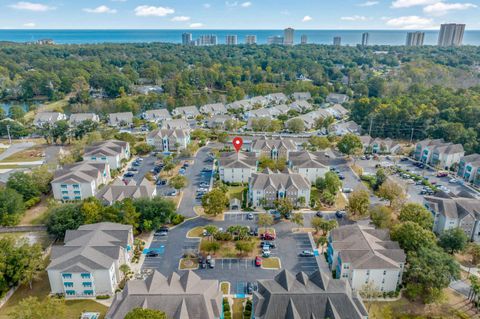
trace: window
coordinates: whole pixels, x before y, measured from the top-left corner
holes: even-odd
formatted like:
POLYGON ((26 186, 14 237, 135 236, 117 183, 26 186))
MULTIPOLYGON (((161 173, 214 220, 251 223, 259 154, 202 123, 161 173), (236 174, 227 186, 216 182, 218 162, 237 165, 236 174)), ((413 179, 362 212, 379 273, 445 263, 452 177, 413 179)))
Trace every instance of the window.
POLYGON ((62 194, 68 194, 68 191, 62 191, 62 194))
POLYGON ((367 270, 366 273, 367 276, 371 275, 370 274, 370 270, 367 270))
POLYGON ((96 157, 91 157, 91 160, 96 160, 96 157))
POLYGON ((92 282, 84 282, 82 283, 83 287, 92 287, 92 282))
POLYGON ((75 196, 75 200, 81 200, 81 196, 75 196))
POLYGON ((387 271, 385 270, 384 269, 383 275, 386 275, 387 271))
POLYGON ((79 195, 80 193, 80 191, 74 191, 74 194, 79 195))
POLYGON ((73 287, 73 282, 64 282, 64 286, 67 287, 73 287))
POLYGON ((61 184, 61 188, 67 188, 67 185, 65 184, 61 184))
POLYGON ((64 292, 68 295, 75 295, 75 290, 67 290, 64 292))
POLYGON ((79 189, 80 188, 79 184, 73 184, 73 188, 75 189, 79 189))
POLYGON ((104 160, 108 159, 105 157, 100 158, 103 160, 104 160))
POLYGON ((84 290, 84 294, 87 295, 93 295, 93 290, 84 290))
POLYGON ((82 279, 89 279, 91 277, 89 273, 82 273, 81 276, 82 279))
POLYGON ((72 275, 67 273, 63 274, 62 273, 62 277, 65 279, 71 279, 72 277, 72 275))
POLYGON ((70 199, 69 196, 63 196, 63 200, 69 200, 70 199))

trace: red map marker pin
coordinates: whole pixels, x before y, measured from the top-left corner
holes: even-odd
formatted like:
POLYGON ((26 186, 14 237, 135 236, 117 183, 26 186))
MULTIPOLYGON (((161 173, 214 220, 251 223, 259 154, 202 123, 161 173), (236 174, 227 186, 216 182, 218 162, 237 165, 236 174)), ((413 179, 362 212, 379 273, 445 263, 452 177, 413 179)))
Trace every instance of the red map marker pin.
POLYGON ((243 139, 239 137, 235 137, 232 142, 234 147, 237 152, 237 154, 240 150, 243 144, 243 139))

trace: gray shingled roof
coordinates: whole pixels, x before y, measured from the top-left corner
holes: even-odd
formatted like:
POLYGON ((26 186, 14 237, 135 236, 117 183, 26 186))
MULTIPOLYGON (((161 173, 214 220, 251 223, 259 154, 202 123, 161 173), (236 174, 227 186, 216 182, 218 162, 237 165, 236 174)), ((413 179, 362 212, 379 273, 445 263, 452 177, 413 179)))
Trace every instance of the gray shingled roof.
POLYGON ((158 129, 153 131, 148 134, 148 138, 159 138, 168 137, 183 138, 187 135, 185 131, 182 129, 158 129))
POLYGON ((258 138, 253 141, 252 146, 251 145, 252 150, 258 151, 262 150, 265 151, 269 151, 275 149, 285 149, 291 151, 293 151, 297 149, 295 142, 291 139, 278 138, 274 139, 258 138))
POLYGON ((125 289, 121 292, 117 293, 106 316, 107 319, 123 319, 128 312, 137 307, 160 310, 166 313, 167 317, 171 319, 207 319, 220 318, 222 307, 222 294, 219 288, 219 284, 217 280, 203 280, 192 271, 187 271, 180 276, 176 273, 172 273, 168 278, 165 277, 156 270, 154 274, 145 280, 132 280, 127 282, 125 289))
POLYGON ((98 118, 97 117, 95 113, 74 113, 76 114, 71 114, 70 117, 69 122, 72 124, 80 123, 87 120, 96 121, 94 120, 98 118))
POLYGON ((218 161, 220 167, 229 168, 256 168, 257 164, 257 160, 254 153, 242 152, 228 152, 226 153, 221 153, 220 157, 218 161))
POLYGON ((65 165, 62 169, 55 171, 54 178, 51 183, 59 183, 90 182, 97 179, 99 176, 101 174, 107 169, 108 165, 107 163, 95 162, 82 162, 73 164, 69 165, 65 165))
POLYGON ((114 261, 119 258, 121 247, 125 248, 128 244, 129 236, 132 226, 106 222, 81 226, 76 230, 67 230, 64 241, 64 246, 52 246, 51 261, 47 269, 54 269, 62 271, 90 271, 98 269, 109 269, 114 261))
POLYGON ((450 196, 443 192, 442 197, 436 196, 425 196, 425 200, 429 207, 431 209, 449 218, 462 219, 466 216, 469 215, 473 216, 475 219, 480 220, 480 200, 475 198, 459 197, 450 196))
POLYGON ((189 129, 190 127, 188 123, 185 119, 174 119, 164 122, 162 128, 171 129, 189 129))
POLYGON ((145 117, 148 119, 158 119, 156 118, 163 119, 170 119, 171 117, 171 116, 167 109, 156 109, 152 110, 149 110, 145 111, 145 117))
POLYGON ((131 112, 122 112, 118 113, 110 113, 109 116, 109 123, 112 124, 118 124, 122 122, 129 123, 131 123, 133 120, 133 113, 131 112))
POLYGON ((336 229, 332 230, 331 235, 333 248, 338 251, 343 263, 344 262, 350 263, 354 269, 377 269, 400 268, 400 263, 405 263, 406 256, 403 250, 399 247, 398 243, 390 240, 389 234, 388 230, 382 229, 378 229, 368 226, 355 224, 355 225, 342 226, 336 229))
POLYGON ((351 290, 347 282, 342 280, 333 280, 326 275, 318 271, 309 276, 302 272, 294 275, 286 270, 282 270, 274 279, 264 280, 259 280, 259 290, 253 294, 253 307, 256 319, 309 319, 313 318, 348 319, 362 318, 368 314, 361 301, 357 295, 352 295, 351 290))
POLYGON ((102 156, 100 155, 113 156, 122 153, 122 149, 126 149, 128 142, 121 141, 117 140, 106 140, 108 141, 99 142, 85 148, 84 155, 89 156, 102 156))
POLYGON ((304 176, 300 174, 290 172, 286 173, 277 172, 273 172, 267 169, 264 173, 256 173, 252 174, 251 181, 251 190, 263 190, 269 186, 270 186, 277 190, 282 188, 287 190, 292 187, 301 190, 310 189, 311 185, 308 179, 304 176))
POLYGON ((292 167, 303 168, 327 168, 328 159, 324 153, 316 152, 301 151, 297 152, 289 152, 289 161, 292 167))
POLYGON ((130 198, 134 199, 141 198, 152 198, 155 190, 155 186, 145 178, 137 185, 132 179, 126 186, 123 181, 117 180, 113 183, 109 185, 104 187, 96 196, 96 197, 109 203, 120 201, 126 198, 130 198))

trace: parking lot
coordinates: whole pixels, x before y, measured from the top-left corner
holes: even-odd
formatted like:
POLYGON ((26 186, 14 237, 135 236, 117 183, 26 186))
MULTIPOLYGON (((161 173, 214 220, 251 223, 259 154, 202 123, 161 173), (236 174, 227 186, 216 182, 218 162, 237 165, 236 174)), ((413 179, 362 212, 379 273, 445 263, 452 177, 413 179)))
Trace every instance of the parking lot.
POLYGON ((254 222, 258 221, 258 214, 256 213, 252 213, 253 217, 253 219, 252 219, 248 217, 249 213, 226 213, 224 216, 224 220, 226 221, 235 222, 250 221, 254 222))

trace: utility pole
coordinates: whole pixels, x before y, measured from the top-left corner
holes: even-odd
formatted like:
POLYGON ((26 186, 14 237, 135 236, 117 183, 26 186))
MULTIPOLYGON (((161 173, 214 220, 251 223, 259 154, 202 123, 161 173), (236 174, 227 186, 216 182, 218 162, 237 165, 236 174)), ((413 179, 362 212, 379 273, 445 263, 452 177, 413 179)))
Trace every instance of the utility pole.
POLYGON ((410 143, 411 145, 413 141, 414 127, 412 127, 411 132, 410 143))
POLYGON ((7 128, 7 132, 9 140, 9 144, 11 145, 12 144, 10 132, 10 126, 8 125, 5 127, 7 128))
POLYGON ((371 134, 373 123, 373 117, 370 117, 370 123, 369 132, 369 136, 371 136, 371 134))

